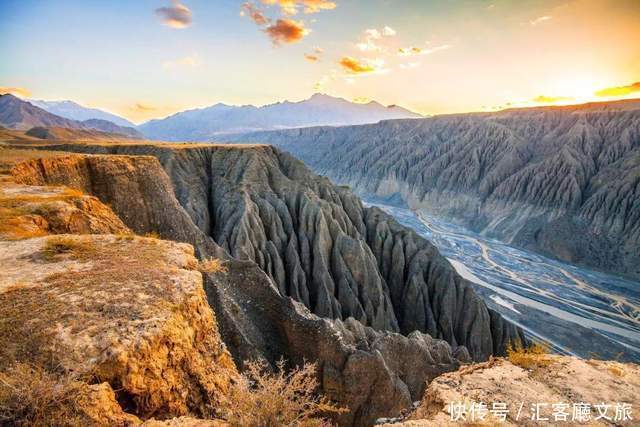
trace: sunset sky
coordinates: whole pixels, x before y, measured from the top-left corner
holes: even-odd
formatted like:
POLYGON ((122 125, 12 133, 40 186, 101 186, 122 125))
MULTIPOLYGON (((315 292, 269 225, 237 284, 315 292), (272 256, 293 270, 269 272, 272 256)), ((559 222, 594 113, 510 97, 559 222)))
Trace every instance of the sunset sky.
POLYGON ((219 103, 261 105, 288 99, 296 102, 318 92, 360 101, 374 99, 385 104, 398 104, 424 114, 434 114, 640 96, 640 0, 465 0, 455 1, 401 0, 255 0, 248 2, 229 0, 110 0, 0 0, 0 89, 23 97, 52 100, 67 99, 120 114, 136 122, 167 115, 177 111, 219 103))

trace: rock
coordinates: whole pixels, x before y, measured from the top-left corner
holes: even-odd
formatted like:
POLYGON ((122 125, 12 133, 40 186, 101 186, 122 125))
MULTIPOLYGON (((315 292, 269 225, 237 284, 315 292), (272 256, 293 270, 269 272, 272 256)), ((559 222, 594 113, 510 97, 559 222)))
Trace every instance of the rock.
MULTIPOLYGON (((431 382, 418 408, 403 422, 383 425, 412 426, 434 426, 459 425, 464 421, 452 422, 450 402, 465 402, 468 411, 471 403, 484 403, 491 409, 494 402, 506 404, 509 411, 507 418, 501 425, 539 425, 540 421, 532 420, 532 405, 543 404, 540 408, 540 417, 555 420, 553 404, 567 404, 565 411, 569 413, 567 421, 571 422, 573 414, 573 404, 585 403, 590 405, 589 425, 612 425, 616 414, 616 404, 631 404, 631 416, 635 419, 640 393, 640 367, 636 364, 607 361, 585 360, 567 356, 545 356, 552 362, 547 366, 528 370, 500 358, 486 363, 462 367, 458 371, 443 375, 431 382), (600 414, 595 406, 602 404, 610 405, 605 415, 612 421, 594 419, 600 414), (517 412, 522 404, 521 416, 516 420, 517 412)), ((636 425, 636 420, 616 421, 615 425, 636 425)), ((485 423, 499 423, 489 411, 485 423)), ((467 412, 465 421, 472 423, 471 415, 467 412)))
POLYGON ((65 187, 45 187, 31 186, 5 181, 0 183, 0 216, 2 220, 0 227, 0 239, 8 239, 12 240, 54 234, 127 234, 131 232, 109 207, 104 205, 95 197, 85 195, 65 187))
POLYGON ((420 398, 427 383, 441 373, 456 369, 461 363, 453 357, 449 344, 416 331, 408 337, 393 332, 379 332, 351 318, 344 321, 324 319, 310 313, 305 306, 289 298, 283 298, 274 284, 254 263, 246 261, 229 261, 227 274, 207 276, 205 283, 207 295, 221 325, 220 331, 236 361, 264 359, 273 364, 282 358, 293 366, 302 364, 305 360, 317 362, 323 392, 343 407, 349 408, 350 412, 341 415, 338 420, 340 425, 367 426, 380 416, 393 416, 410 407, 412 402, 420 398))
MULTIPOLYGON (((122 409, 143 418, 191 415, 202 417, 213 415, 236 372, 235 366, 220 337, 214 316, 206 300, 192 246, 149 238, 108 235, 58 235, 15 241, 0 241, 0 264, 11 267, 0 270, 0 311, 3 319, 0 329, 0 369, 4 370, 17 362, 86 381, 108 383, 122 409)), ((109 401, 106 390, 96 389, 100 401, 109 401)))
POLYGON ((640 218, 640 103, 634 100, 572 106, 515 109, 492 113, 447 115, 418 120, 391 120, 369 125, 341 127, 321 127, 246 134, 225 138, 229 141, 271 143, 294 154, 317 172, 327 175, 335 182, 351 185, 358 194, 388 197, 400 196, 410 207, 460 223, 477 231, 513 244, 567 261, 637 278, 640 272, 640 218))

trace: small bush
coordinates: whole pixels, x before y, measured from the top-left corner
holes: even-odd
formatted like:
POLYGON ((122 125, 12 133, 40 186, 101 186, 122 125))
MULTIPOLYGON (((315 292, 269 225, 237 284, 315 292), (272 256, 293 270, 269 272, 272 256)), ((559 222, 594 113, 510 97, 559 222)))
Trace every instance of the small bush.
POLYGON ((275 371, 271 371, 265 362, 252 362, 247 364, 244 373, 232 387, 228 396, 229 407, 225 418, 233 426, 246 426, 250 425, 264 427, 289 426, 322 426, 328 424, 325 417, 346 411, 334 405, 327 399, 317 394, 318 384, 315 364, 306 363, 301 367, 286 372, 284 368, 284 361, 280 360, 275 371))
POLYGON ((532 346, 525 348, 518 344, 507 349, 507 359, 513 364, 526 369, 534 369, 549 366, 552 362, 551 358, 548 357, 549 352, 549 348, 547 345, 539 343, 534 343, 532 346))
POLYGON ((5 425, 30 426, 35 425, 81 425, 81 417, 76 403, 82 390, 82 384, 67 377, 61 377, 48 373, 41 369, 24 364, 17 363, 4 372, 0 372, 0 424, 5 425))
POLYGON ((228 268, 224 265, 222 260, 214 258, 204 260, 200 261, 198 265, 198 270, 204 273, 228 273, 228 268))

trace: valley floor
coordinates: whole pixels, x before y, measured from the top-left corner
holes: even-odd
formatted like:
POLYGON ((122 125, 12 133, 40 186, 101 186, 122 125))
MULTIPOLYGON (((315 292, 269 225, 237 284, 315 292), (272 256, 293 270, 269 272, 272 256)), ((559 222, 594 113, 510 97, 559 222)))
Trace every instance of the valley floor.
POLYGON ((462 227, 400 207, 387 205, 372 199, 368 201, 382 208, 403 224, 410 227, 435 244, 462 276, 474 283, 476 292, 482 296, 490 307, 521 327, 532 337, 550 344, 555 352, 587 358, 615 359, 640 362, 640 284, 614 275, 598 272, 547 258, 537 254, 512 247, 496 240, 488 239, 462 227))

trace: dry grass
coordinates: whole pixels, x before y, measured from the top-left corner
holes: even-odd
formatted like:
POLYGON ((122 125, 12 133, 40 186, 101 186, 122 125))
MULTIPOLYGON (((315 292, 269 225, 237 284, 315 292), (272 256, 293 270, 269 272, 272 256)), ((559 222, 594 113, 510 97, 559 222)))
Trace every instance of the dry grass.
POLYGON ((613 365, 608 367, 609 372, 614 376, 618 377, 622 377, 624 375, 624 371, 621 367, 613 365))
POLYGON ((17 363, 5 371, 0 373, 0 424, 5 425, 27 426, 38 425, 82 425, 82 419, 77 403, 84 388, 84 384, 74 380, 49 373, 39 368, 25 364, 17 363))
POLYGON ((552 359, 548 356, 549 352, 549 348, 547 345, 539 343, 534 343, 532 346, 525 348, 520 345, 512 346, 507 350, 507 359, 513 364, 529 370, 534 370, 548 366, 552 363, 552 359))
POLYGON ((76 239, 70 236, 61 235, 59 236, 53 236, 47 239, 41 252, 42 257, 48 261, 55 261, 58 256, 63 255, 67 255, 74 259, 85 261, 88 261, 96 255, 97 249, 91 240, 87 239, 76 239))
POLYGON ((228 269, 226 265, 224 265, 222 260, 214 258, 202 260, 198 263, 198 268, 197 268, 200 272, 207 273, 222 273, 224 274, 228 272, 228 269))
POLYGON ((347 411, 334 405, 327 399, 318 394, 318 384, 315 364, 306 363, 302 366, 287 372, 284 367, 284 361, 280 360, 275 371, 271 371, 265 363, 257 362, 248 363, 244 373, 231 389, 228 395, 228 404, 226 420, 233 426, 246 426, 250 425, 267 427, 286 426, 317 426, 330 425, 326 419, 330 415, 347 411))

